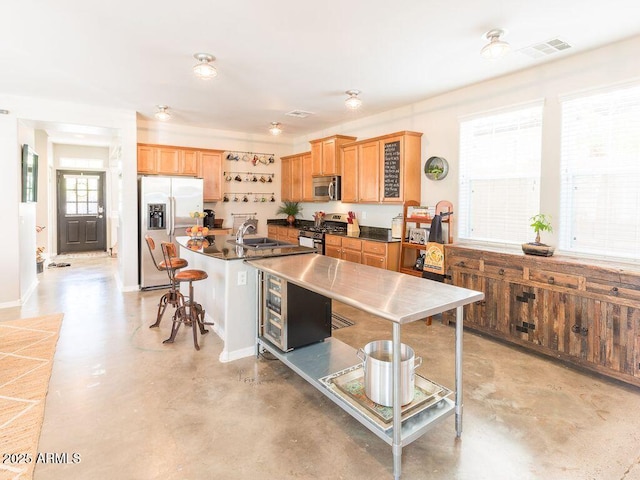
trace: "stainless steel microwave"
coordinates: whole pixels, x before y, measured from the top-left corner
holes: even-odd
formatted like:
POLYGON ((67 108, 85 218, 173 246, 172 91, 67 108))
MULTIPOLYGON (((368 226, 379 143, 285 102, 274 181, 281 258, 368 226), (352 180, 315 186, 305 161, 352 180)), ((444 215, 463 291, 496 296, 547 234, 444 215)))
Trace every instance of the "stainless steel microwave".
POLYGON ((322 201, 341 200, 341 176, 318 176, 313 178, 313 197, 314 201, 322 201))

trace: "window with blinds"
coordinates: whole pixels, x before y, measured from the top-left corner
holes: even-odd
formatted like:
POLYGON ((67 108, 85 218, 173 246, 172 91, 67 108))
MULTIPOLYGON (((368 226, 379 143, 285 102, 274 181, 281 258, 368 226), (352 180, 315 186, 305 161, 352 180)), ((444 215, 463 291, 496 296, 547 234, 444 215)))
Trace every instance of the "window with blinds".
POLYGON ((537 103, 463 120, 460 125, 460 182, 459 189, 458 226, 459 238, 478 241, 520 244, 533 237, 530 218, 539 212, 542 114, 543 102, 537 103))
POLYGON ((571 252, 636 259, 640 258, 640 85, 636 84, 594 94, 562 99, 561 182, 561 197, 560 248, 571 252))

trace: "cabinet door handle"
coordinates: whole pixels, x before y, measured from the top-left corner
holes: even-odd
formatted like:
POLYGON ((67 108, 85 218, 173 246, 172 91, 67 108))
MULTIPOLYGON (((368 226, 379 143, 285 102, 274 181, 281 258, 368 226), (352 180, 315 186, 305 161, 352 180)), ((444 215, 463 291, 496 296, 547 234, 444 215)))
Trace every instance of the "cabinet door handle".
POLYGON ((499 275, 504 275, 505 271, 505 270, 501 268, 498 272, 499 275))
POLYGON ((554 277, 549 277, 548 282, 548 284, 552 285, 556 282, 555 281, 554 277))
POLYGON ((580 331, 580 332, 582 336, 587 336, 588 334, 588 328, 586 327, 582 327, 580 331))
POLYGON ((617 296, 619 295, 619 291, 618 287, 613 287, 611 290, 611 294, 615 296, 617 296))
POLYGON ((571 327, 571 331, 574 333, 579 333, 581 328, 580 325, 576 324, 575 324, 571 327))
POLYGON ((456 262, 455 266, 463 267, 467 266, 466 265, 464 261, 461 261, 457 263, 456 262))

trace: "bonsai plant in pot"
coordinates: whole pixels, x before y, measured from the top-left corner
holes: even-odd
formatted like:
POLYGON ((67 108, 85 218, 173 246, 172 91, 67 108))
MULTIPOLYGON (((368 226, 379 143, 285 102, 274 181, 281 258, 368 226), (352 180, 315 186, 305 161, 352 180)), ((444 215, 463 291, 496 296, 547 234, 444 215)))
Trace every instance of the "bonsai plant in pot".
POLYGON ((287 223, 292 226, 294 223, 297 215, 302 211, 302 207, 300 206, 299 202, 288 201, 284 201, 277 210, 276 214, 283 214, 287 215, 287 223))
POLYGON ((551 223, 551 217, 544 214, 537 214, 530 218, 532 222, 530 225, 533 229, 536 235, 534 242, 522 244, 522 249, 525 254, 529 254, 543 256, 552 256, 554 252, 554 247, 541 243, 540 232, 546 231, 551 232, 553 231, 551 223))

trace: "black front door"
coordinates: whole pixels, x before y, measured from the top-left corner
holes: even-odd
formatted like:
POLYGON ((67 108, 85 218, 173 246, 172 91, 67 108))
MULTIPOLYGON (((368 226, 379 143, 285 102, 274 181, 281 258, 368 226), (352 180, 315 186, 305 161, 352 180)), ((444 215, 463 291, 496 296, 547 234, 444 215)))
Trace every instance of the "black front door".
POLYGON ((97 251, 106 251, 106 212, 104 208, 104 189, 105 176, 104 172, 80 171, 66 171, 58 170, 57 175, 58 224, 58 253, 97 251))

